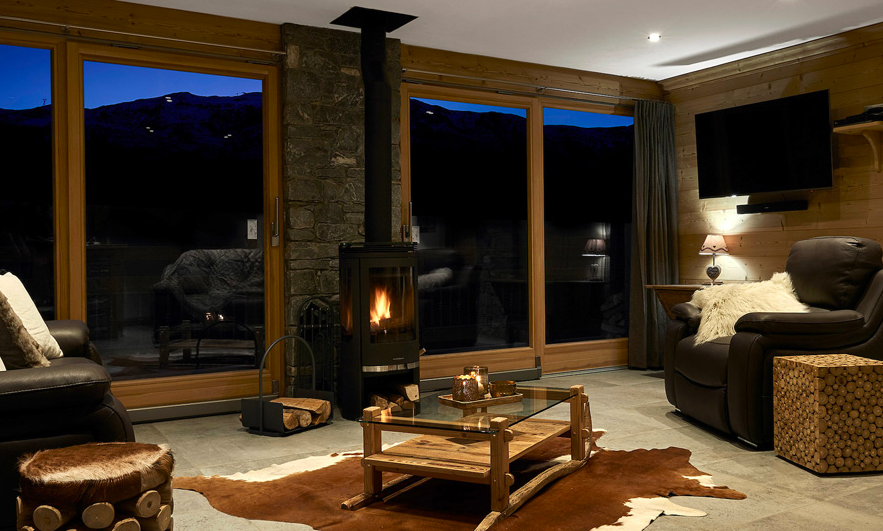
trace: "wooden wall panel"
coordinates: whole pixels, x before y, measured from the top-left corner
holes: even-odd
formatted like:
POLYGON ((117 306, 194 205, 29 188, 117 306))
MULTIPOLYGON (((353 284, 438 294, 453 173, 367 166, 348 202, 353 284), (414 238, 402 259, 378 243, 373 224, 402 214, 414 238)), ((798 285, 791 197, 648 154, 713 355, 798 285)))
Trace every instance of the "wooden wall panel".
POLYGON ((699 199, 694 117, 698 113, 826 89, 830 95, 832 121, 863 112, 864 106, 883 102, 883 24, 878 24, 800 45, 662 81, 667 100, 675 104, 680 253, 680 279, 684 284, 706 281, 705 270, 710 257, 697 255, 706 233, 724 233, 730 250, 730 256, 716 258, 723 271, 720 279, 727 281, 768 279, 775 271, 782 271, 791 245, 798 240, 825 235, 846 235, 867 237, 883 242, 883 173, 874 171, 870 146, 864 138, 832 134, 834 162, 834 188, 809 192, 809 209, 804 211, 738 215, 735 206, 748 202, 748 197, 699 199))
POLYGON ((662 99, 662 91, 659 85, 652 81, 509 60, 407 45, 403 44, 401 61, 406 77, 419 78, 430 80, 443 80, 444 76, 423 74, 422 71, 466 77, 451 77, 450 82, 484 88, 492 87, 504 90, 518 90, 517 83, 550 87, 612 95, 611 99, 583 96, 570 93, 557 93, 557 95, 581 99, 591 99, 616 103, 619 96, 652 99, 662 99), (495 84, 493 80, 501 82, 495 84))
POLYGON ((31 23, 0 18, 0 27, 6 27, 62 34, 69 38, 108 39, 135 44, 168 47, 171 43, 162 39, 176 39, 173 48, 268 60, 267 52, 281 51, 281 33, 278 25, 110 0, 0 0, 0 15, 4 17, 70 25, 67 31, 55 25, 31 23), (126 32, 157 38, 127 36, 126 32), (214 46, 197 44, 206 43, 214 46))

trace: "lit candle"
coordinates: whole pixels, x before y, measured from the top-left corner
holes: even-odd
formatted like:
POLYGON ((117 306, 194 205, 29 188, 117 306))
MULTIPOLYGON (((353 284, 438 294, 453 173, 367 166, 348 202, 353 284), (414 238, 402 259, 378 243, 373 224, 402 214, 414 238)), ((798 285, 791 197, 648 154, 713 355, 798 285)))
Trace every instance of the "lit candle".
POLYGON ((469 367, 464 367, 463 372, 474 377, 478 385, 480 394, 484 396, 487 392, 488 376, 488 368, 485 366, 471 366, 469 367))
POLYGON ((453 377, 453 381, 452 396, 453 400, 460 401, 472 401, 477 400, 483 396, 483 393, 479 391, 478 384, 476 378, 468 374, 453 377))

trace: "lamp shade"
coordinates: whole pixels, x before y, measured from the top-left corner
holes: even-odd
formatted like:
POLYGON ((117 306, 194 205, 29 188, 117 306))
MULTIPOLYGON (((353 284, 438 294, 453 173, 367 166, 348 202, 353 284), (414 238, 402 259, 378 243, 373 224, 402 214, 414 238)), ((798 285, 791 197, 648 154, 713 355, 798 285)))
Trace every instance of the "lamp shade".
POLYGON ((606 256, 606 243, 604 239, 600 238, 591 238, 587 240, 584 249, 583 256, 606 256))
POLYGON ((717 234, 708 234, 698 253, 701 255, 728 255, 728 248, 723 235, 717 234))

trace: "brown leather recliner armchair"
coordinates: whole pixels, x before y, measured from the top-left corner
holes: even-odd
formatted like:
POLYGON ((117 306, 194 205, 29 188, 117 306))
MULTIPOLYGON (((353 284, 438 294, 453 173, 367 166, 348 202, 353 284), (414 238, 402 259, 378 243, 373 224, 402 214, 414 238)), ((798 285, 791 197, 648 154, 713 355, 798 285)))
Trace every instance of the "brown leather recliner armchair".
POLYGON ((791 249, 785 266, 799 299, 811 307, 808 313, 757 312, 743 315, 735 325, 736 334, 695 345, 694 335, 701 320, 701 310, 690 303, 678 304, 672 310, 676 317, 668 324, 665 343, 665 384, 668 401, 684 414, 756 446, 768 446, 773 440, 773 408, 772 361, 775 356, 845 353, 883 361, 883 251, 877 242, 869 239, 846 237, 820 237, 796 242, 791 249))

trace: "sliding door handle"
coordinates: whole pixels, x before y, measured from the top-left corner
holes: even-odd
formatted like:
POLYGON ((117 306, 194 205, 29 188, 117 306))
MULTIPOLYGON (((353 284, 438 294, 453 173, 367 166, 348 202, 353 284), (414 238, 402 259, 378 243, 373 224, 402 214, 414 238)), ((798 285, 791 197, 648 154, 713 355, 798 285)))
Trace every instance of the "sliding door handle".
POLYGON ((273 220, 271 223, 271 247, 278 247, 280 242, 279 243, 280 216, 279 201, 280 203, 279 197, 274 197, 274 214, 273 220))

